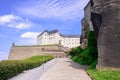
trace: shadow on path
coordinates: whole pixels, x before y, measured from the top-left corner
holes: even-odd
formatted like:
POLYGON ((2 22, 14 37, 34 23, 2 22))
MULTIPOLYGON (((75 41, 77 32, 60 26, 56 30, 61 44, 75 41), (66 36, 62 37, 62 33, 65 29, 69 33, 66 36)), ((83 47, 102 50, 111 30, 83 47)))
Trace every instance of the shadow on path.
POLYGON ((70 63, 69 66, 70 66, 77 69, 81 69, 86 70, 84 69, 88 68, 88 65, 81 65, 75 62, 74 63, 71 59, 66 61, 64 61, 70 63))

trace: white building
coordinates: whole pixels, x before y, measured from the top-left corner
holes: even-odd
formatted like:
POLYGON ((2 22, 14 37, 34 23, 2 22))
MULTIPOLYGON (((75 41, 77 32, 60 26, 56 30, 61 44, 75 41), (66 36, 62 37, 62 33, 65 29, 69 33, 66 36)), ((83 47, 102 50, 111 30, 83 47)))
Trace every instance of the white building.
POLYGON ((46 30, 43 32, 39 35, 38 34, 37 40, 37 44, 40 45, 48 45, 55 44, 59 44, 65 47, 69 47, 70 48, 80 46, 80 35, 63 35, 57 30, 50 31, 46 30))

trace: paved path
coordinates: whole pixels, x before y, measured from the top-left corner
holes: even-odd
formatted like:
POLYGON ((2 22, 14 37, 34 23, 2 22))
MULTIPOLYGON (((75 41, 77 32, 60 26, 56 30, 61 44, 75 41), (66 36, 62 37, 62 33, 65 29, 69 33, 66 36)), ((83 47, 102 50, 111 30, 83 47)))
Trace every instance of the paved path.
POLYGON ((86 68, 86 66, 82 66, 72 61, 68 58, 56 58, 52 60, 39 67, 29 70, 25 71, 17 76, 10 79, 8 80, 91 80, 87 74, 86 73, 84 69, 86 68))
POLYGON ((51 68, 45 73, 43 74, 39 80, 91 80, 89 76, 87 74, 84 69, 86 68, 86 66, 82 66, 72 61, 68 58, 61 58, 57 63, 56 65, 55 65, 51 68))
POLYGON ((42 65, 39 67, 29 70, 25 71, 17 76, 14 77, 8 80, 39 80, 42 75, 49 69, 59 61, 59 59, 57 58, 54 59, 48 62, 43 65, 42 65))

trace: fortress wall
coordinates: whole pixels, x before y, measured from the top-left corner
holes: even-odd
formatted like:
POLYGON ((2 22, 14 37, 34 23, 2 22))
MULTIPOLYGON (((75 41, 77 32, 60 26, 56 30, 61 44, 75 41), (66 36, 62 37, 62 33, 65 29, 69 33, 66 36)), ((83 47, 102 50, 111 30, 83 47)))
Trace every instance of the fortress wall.
MULTIPOLYGON (((98 55, 98 63, 97 68, 99 69, 112 68, 116 69, 118 68, 119 70, 120 66, 120 0, 90 0, 91 6, 88 6, 87 4, 85 11, 86 15, 84 16, 88 17, 88 20, 91 19, 94 30, 96 34, 97 39, 98 55), (89 8, 91 12, 89 15, 89 8)), ((89 25, 90 27, 90 24, 89 25)))
POLYGON ((33 56, 40 55, 47 55, 45 54, 53 55, 55 57, 66 57, 66 54, 63 52, 58 52, 59 50, 58 51, 59 47, 57 46, 12 46, 10 50, 9 57, 8 59, 11 60, 22 60, 33 56), (43 49, 44 47, 44 51, 43 49), (48 51, 45 51, 46 50, 48 51))
POLYGON ((88 37, 88 34, 90 30, 89 25, 86 19, 87 18, 83 18, 82 22, 81 20, 82 26, 82 33, 80 39, 81 46, 84 50, 88 45, 87 44, 88 39, 87 41, 88 37))
MULTIPOLYGON (((102 23, 99 29, 98 38, 98 49, 99 55, 98 64, 98 68, 108 68, 106 67, 115 68, 120 68, 120 0, 99 0, 102 1, 102 6, 99 7, 101 7, 100 9, 102 17, 102 23)), ((97 6, 99 6, 98 4, 97 6)))
POLYGON ((29 57, 34 56, 38 54, 40 54, 41 50, 41 47, 20 47, 12 46, 9 54, 9 60, 21 60, 29 57))

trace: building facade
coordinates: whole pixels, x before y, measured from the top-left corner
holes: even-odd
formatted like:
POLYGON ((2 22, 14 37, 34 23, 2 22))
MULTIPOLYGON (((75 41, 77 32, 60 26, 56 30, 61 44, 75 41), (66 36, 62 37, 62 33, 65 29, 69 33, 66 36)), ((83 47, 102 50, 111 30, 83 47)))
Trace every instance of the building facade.
POLYGON ((37 45, 45 45, 58 44, 62 46, 70 48, 80 46, 80 35, 63 35, 57 30, 50 31, 47 30, 43 31, 39 36, 38 34, 37 41, 37 45))

